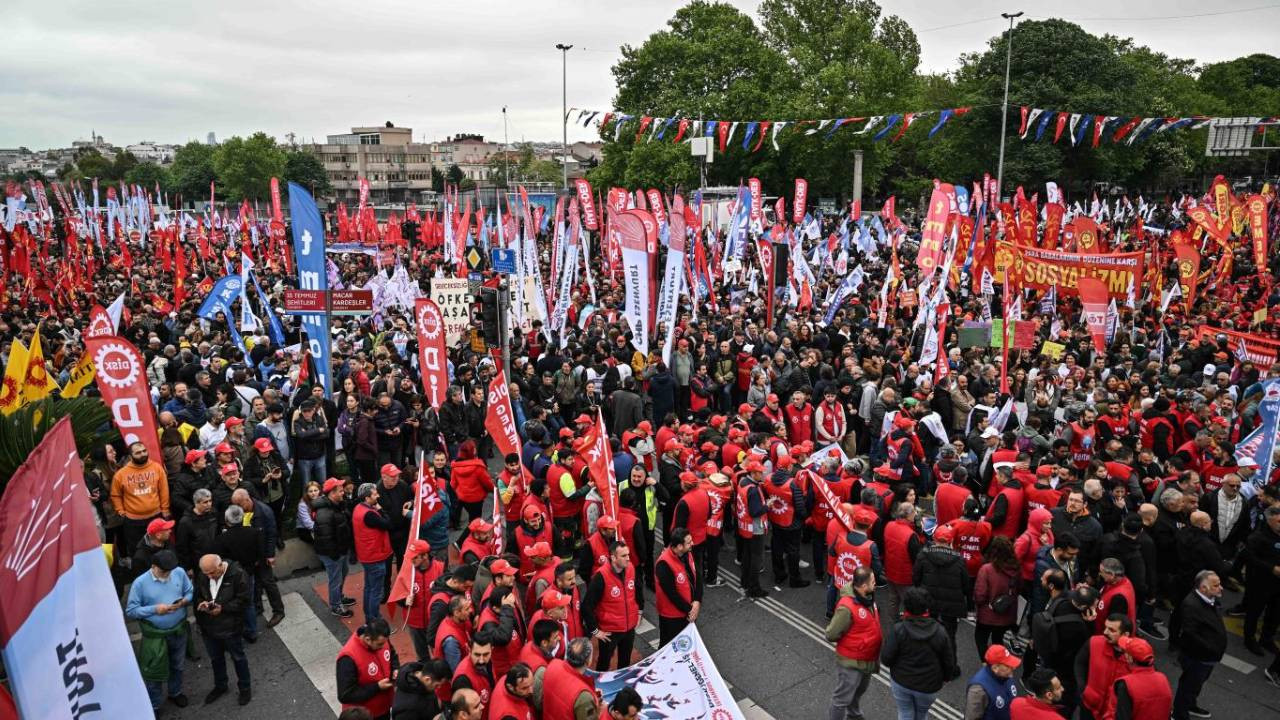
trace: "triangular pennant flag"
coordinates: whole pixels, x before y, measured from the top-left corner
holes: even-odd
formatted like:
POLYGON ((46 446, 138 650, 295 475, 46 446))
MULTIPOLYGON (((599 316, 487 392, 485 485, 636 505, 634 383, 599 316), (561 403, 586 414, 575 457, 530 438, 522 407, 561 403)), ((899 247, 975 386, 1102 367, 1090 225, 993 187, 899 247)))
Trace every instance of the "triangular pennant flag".
POLYGON ((1068 125, 1069 133, 1069 138, 1073 146, 1075 146, 1077 142, 1077 136, 1076 132, 1077 126, 1082 116, 1080 113, 1071 113, 1068 125))
POLYGON ((898 132, 893 138, 891 142, 897 142, 906 132, 917 117, 915 113, 907 113, 904 117, 902 126, 898 132))
POLYGON ((860 135, 868 132, 882 120, 884 116, 872 116, 863 128, 855 133, 860 135))
MULTIPOLYGON (((1020 111, 1020 117, 1021 117, 1019 129, 1017 134, 1024 138, 1027 130, 1028 122, 1028 118, 1029 106, 1021 106, 1020 111)), ((940 121, 939 127, 941 125, 940 121)))
POLYGON ((1094 116, 1086 114, 1081 117, 1081 121, 1078 128, 1075 132, 1073 140, 1073 145, 1079 145, 1083 140, 1088 129, 1093 122, 1094 116))
POLYGON ((772 144, 776 152, 780 149, 777 142, 777 134, 790 123, 787 121, 779 121, 773 125, 771 138, 772 144))
POLYGON ((825 128, 829 124, 833 121, 829 119, 823 119, 825 120, 820 120, 818 126, 814 128, 807 130, 805 134, 808 135, 813 135, 825 128))
POLYGON ((749 148, 750 142, 754 136, 759 125, 758 121, 747 122, 742 143, 742 149, 746 150, 749 148))
POLYGON ((1044 111, 1036 130, 1035 140, 1040 141, 1049 122, 1056 114, 1052 111, 1044 111))
POLYGON ((750 152, 757 152, 762 146, 766 135, 772 122, 770 121, 762 121, 760 125, 758 138, 756 143, 750 152))
MULTIPOLYGON (((945 109, 941 111, 938 121, 928 133, 928 138, 932 139, 935 134, 945 125, 952 116, 954 111, 950 109, 945 109)), ((1025 115, 1026 109, 1024 106, 1023 111, 1023 120, 1025 123, 1025 115)))
POLYGON ((887 118, 885 127, 878 132, 873 138, 873 142, 877 142, 887 135, 889 131, 893 129, 902 116, 899 114, 893 114, 887 118))
POLYGON ((1036 120, 1045 110, 1037 108, 1032 108, 1026 118, 1022 126, 1022 131, 1020 134, 1021 139, 1025 139, 1028 131, 1030 130, 1031 124, 1034 124, 1036 120))

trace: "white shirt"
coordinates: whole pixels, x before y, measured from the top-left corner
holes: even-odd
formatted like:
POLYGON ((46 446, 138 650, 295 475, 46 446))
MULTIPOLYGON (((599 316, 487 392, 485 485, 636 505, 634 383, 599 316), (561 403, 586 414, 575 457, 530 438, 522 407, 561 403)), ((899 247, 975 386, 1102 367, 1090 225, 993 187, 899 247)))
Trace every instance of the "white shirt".
POLYGON ((221 585, 226 576, 227 563, 224 561, 221 565, 223 572, 217 579, 210 578, 210 599, 215 602, 219 593, 221 585))
POLYGON ((224 423, 216 427, 206 422, 199 430, 199 437, 201 445, 201 449, 205 451, 211 451, 226 438, 227 431, 224 423))

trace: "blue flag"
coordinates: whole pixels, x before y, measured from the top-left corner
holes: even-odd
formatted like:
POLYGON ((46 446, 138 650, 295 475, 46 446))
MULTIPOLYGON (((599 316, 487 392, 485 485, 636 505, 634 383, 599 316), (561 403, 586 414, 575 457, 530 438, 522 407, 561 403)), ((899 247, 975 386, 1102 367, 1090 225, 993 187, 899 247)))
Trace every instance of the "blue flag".
MULTIPOLYGON (((299 277, 298 285, 300 289, 328 291, 325 257, 325 239, 322 221, 312 196, 300 185, 290 182, 288 187, 295 255, 299 277)), ((303 329, 307 336, 308 345, 326 398, 331 397, 330 356, 330 341, 329 318, 326 313, 300 315, 303 329)))
POLYGON ((224 313, 227 321, 232 338, 239 348, 244 348, 244 344, 237 327, 236 316, 232 308, 232 302, 242 294, 242 283, 239 274, 228 274, 217 281, 209 294, 205 299, 196 313, 197 317, 207 320, 214 320, 219 312, 224 313))
POLYGON ((1257 409, 1259 426, 1236 446, 1235 455, 1237 462, 1246 458, 1254 460, 1258 467, 1250 481, 1243 484, 1242 491, 1248 498, 1256 495, 1267 483, 1274 468, 1273 460, 1277 443, 1277 436, 1280 432, 1280 379, 1273 379, 1262 382, 1262 396, 1257 409))

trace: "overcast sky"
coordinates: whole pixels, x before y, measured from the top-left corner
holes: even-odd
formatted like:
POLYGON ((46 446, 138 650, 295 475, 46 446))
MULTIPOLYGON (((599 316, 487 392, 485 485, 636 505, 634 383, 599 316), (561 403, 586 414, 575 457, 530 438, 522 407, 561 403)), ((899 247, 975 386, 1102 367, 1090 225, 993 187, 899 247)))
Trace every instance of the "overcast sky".
MULTIPOLYGON (((606 109, 615 92, 610 70, 622 43, 640 44, 684 3, 677 0, 452 0, 368 0, 358 3, 329 0, 221 0, 206 3, 57 0, 24 4, 20 12, 6 13, 5 58, 0 68, 0 147, 61 148, 95 131, 119 146, 142 140, 181 143, 214 132, 221 138, 263 130, 282 140, 292 131, 300 141, 387 121, 413 128, 415 140, 441 139, 457 132, 474 132, 502 140, 502 106, 507 106, 511 141, 560 138, 561 55, 555 43, 574 44, 568 55, 568 106, 606 109)), ((1280 3, 1263 0, 1157 0, 1052 2, 903 0, 883 3, 885 13, 902 15, 917 31, 925 70, 952 70, 960 53, 980 50, 1004 25, 1000 11, 1026 10, 1028 18, 1057 15, 1077 22, 1091 32, 1120 34, 1165 53, 1208 63, 1257 52, 1275 52, 1280 43, 1280 3), (1265 9, 1235 14, 1230 11, 1271 5, 1265 9)), ((590 131, 570 126, 570 139, 590 139, 590 131)), ((753 14, 757 0, 731 0, 753 14)))

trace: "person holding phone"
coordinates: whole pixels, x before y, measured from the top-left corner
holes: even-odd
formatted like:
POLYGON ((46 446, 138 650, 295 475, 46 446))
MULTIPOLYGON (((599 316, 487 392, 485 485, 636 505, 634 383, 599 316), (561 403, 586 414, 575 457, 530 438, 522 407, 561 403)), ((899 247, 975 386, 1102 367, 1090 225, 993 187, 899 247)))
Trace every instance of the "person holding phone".
POLYGON ((250 601, 249 575, 236 562, 224 560, 217 554, 203 555, 199 562, 200 572, 195 581, 196 618, 214 673, 214 687, 206 697, 205 704, 210 704, 228 692, 229 679, 226 666, 226 656, 230 654, 237 676, 240 706, 247 705, 251 699, 251 677, 243 642, 244 612, 250 601))

